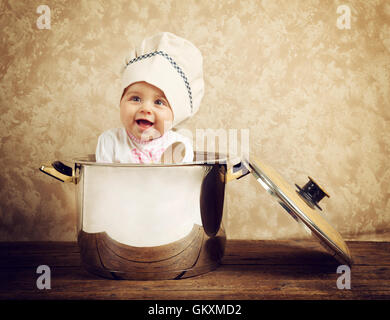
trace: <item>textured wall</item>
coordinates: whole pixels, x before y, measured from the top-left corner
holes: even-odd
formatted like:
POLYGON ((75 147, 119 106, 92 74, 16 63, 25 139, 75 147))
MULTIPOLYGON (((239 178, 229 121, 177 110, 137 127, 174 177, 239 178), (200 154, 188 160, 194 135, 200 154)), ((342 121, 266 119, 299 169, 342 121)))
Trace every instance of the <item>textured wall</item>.
MULTIPOLYGON (((289 182, 303 185, 309 175, 317 179, 331 195, 322 205, 329 221, 348 239, 389 239, 390 223, 390 127, 390 3, 386 1, 258 1, 138 1, 12 1, 1 0, 0 9, 0 78, 0 106, 1 110, 0 139, 0 240, 76 240, 76 220, 74 186, 58 182, 38 172, 39 166, 47 160, 61 159, 94 152, 98 136, 103 130, 120 125, 118 109, 119 72, 129 49, 145 37, 160 31, 170 31, 192 41, 203 52, 206 93, 199 113, 183 126, 193 132, 198 128, 250 129, 251 152, 276 168, 289 182), (37 26, 37 6, 47 4, 51 10, 51 29, 41 31, 37 26), (347 4, 351 11, 351 29, 339 29, 337 6, 347 4)), ((305 233, 250 176, 228 184, 228 235, 233 238, 276 239, 306 237, 305 233)))

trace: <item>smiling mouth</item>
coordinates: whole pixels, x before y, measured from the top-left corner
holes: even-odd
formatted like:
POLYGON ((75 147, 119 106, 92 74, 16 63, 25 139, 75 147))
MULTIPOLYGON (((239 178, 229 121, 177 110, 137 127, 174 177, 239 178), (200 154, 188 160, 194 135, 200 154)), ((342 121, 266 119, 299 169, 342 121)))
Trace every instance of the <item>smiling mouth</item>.
POLYGON ((138 119, 137 121, 136 119, 136 123, 139 124, 137 125, 143 129, 147 129, 153 126, 154 123, 148 120, 144 119, 138 119))

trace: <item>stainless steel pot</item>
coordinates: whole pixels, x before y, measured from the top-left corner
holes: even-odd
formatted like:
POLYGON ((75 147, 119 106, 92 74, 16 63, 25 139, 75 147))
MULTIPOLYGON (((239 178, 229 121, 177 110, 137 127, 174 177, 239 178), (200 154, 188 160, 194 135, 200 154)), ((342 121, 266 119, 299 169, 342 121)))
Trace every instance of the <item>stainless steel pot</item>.
POLYGON ((223 256, 226 238, 223 223, 225 185, 228 180, 237 178, 246 173, 242 168, 232 168, 228 173, 227 166, 227 158, 209 154, 197 153, 193 163, 164 165, 158 164, 145 165, 133 164, 105 164, 95 163, 94 155, 73 160, 70 167, 58 161, 48 166, 42 166, 39 170, 65 182, 72 182, 76 184, 76 199, 78 215, 78 242, 81 252, 81 261, 87 270, 105 277, 125 279, 172 279, 189 277, 210 271, 218 266, 223 256))
POLYGON ((309 232, 342 264, 352 264, 352 258, 344 241, 340 235, 315 208, 320 209, 318 202, 325 196, 330 196, 312 178, 303 188, 293 189, 274 169, 255 159, 229 159, 214 154, 196 153, 194 162, 187 164, 153 164, 149 165, 129 164, 103 164, 95 162, 94 155, 73 160, 69 166, 57 161, 48 166, 42 166, 39 170, 59 180, 76 184, 76 199, 78 215, 78 242, 80 249, 82 265, 91 272, 108 278, 146 280, 186 278, 213 270, 220 264, 224 251, 226 239, 224 226, 225 196, 225 186, 228 181, 240 178, 249 173, 274 197, 287 212, 309 232))

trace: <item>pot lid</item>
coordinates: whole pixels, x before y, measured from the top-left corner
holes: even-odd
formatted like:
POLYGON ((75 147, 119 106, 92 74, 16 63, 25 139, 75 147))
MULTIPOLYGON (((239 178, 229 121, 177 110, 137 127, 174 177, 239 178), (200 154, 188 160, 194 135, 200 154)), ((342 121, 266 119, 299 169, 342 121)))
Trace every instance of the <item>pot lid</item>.
POLYGON ((291 185, 286 182, 278 172, 269 166, 252 157, 249 160, 243 160, 244 164, 256 179, 279 203, 297 222, 301 222, 304 226, 310 230, 312 235, 320 242, 323 247, 341 263, 351 265, 352 263, 352 258, 345 242, 339 234, 316 208, 322 210, 317 203, 325 196, 329 197, 325 190, 320 186, 310 177, 308 183, 302 188, 296 185, 299 190, 295 190, 291 185))

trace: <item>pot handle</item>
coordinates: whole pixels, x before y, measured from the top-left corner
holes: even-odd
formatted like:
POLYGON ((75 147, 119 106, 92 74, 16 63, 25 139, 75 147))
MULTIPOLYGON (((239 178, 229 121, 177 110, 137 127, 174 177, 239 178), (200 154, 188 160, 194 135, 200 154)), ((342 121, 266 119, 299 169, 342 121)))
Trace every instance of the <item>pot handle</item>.
POLYGON ((69 182, 76 183, 76 178, 74 174, 74 170, 70 167, 66 165, 59 161, 55 161, 50 165, 43 165, 38 169, 42 172, 62 182, 69 182))
POLYGON ((237 164, 233 166, 229 169, 227 170, 225 178, 225 182, 227 183, 233 180, 237 180, 245 176, 250 173, 250 172, 243 162, 242 161, 237 164))

